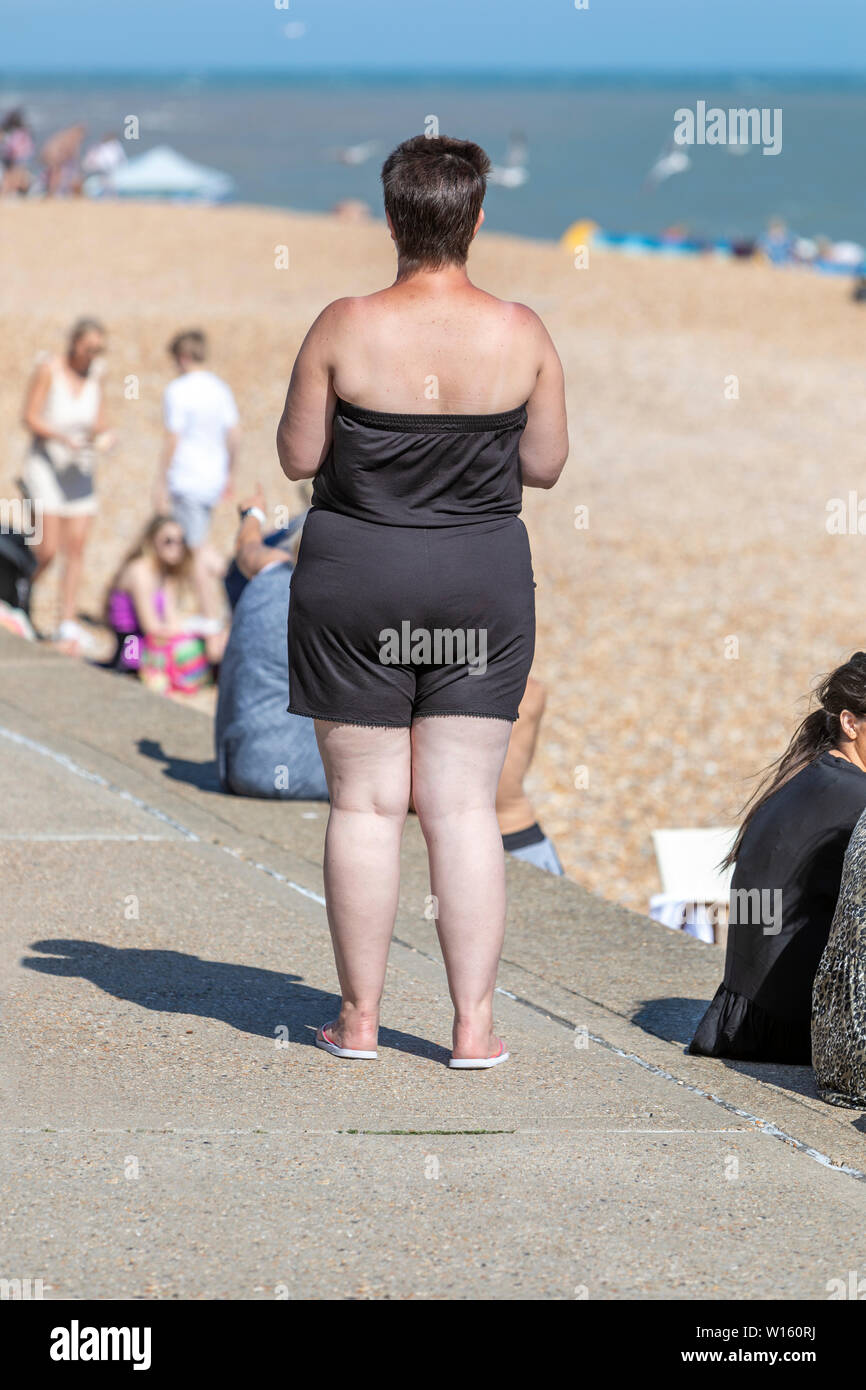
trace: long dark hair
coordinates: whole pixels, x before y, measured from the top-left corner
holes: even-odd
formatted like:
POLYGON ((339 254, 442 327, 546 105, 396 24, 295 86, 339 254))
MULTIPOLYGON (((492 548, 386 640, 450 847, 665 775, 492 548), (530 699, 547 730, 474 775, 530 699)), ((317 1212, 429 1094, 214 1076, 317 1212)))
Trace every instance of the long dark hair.
POLYGON ((819 704, 800 723, 784 753, 764 770, 763 779, 744 809, 744 816, 734 843, 721 868, 728 868, 736 861, 747 829, 756 813, 772 795, 824 752, 839 746, 842 733, 840 716, 845 709, 861 718, 866 717, 866 652, 858 651, 845 663, 821 679, 814 689, 813 695, 819 704))

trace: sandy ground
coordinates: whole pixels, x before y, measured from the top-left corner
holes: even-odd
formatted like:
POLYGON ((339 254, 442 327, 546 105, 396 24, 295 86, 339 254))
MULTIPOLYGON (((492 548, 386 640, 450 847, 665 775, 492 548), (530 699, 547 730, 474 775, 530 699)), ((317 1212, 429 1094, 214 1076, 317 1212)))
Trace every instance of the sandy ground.
MULTIPOLYGON (((532 539, 537 583, 538 637, 535 673, 549 688, 548 710, 530 788, 568 871, 590 888, 640 909, 659 886, 650 836, 653 827, 727 825, 750 790, 746 779, 782 750, 814 678, 866 643, 860 621, 866 539, 827 533, 827 503, 865 493, 861 364, 865 309, 851 304, 847 282, 749 264, 628 259, 599 253, 580 271, 561 248, 484 233, 472 255, 472 275, 491 292, 525 301, 544 317, 564 358, 573 454, 555 491, 526 493, 524 514, 532 539), (737 377, 739 398, 726 399, 726 379, 737 377), (574 525, 578 507, 588 508, 588 528, 574 525)), ((85 312, 103 317, 111 331, 107 400, 121 446, 100 472, 102 509, 94 528, 82 608, 97 615, 113 568, 146 519, 160 435, 161 392, 170 374, 164 344, 179 327, 201 325, 213 339, 213 367, 230 381, 241 408, 245 437, 239 475, 240 491, 261 478, 271 505, 301 506, 300 494, 279 472, 272 440, 294 354, 311 319, 330 298, 377 288, 393 274, 392 248, 383 224, 344 225, 325 217, 241 207, 217 209, 4 203, 0 208, 2 289, 0 497, 12 496, 26 441, 18 423, 22 391, 37 350, 58 345, 70 320, 85 312), (289 247, 290 269, 275 269, 275 247, 289 247)), ((227 551, 234 535, 234 508, 226 504, 218 515, 213 539, 227 551)), ((34 611, 38 625, 50 626, 55 588, 47 579, 34 611)))

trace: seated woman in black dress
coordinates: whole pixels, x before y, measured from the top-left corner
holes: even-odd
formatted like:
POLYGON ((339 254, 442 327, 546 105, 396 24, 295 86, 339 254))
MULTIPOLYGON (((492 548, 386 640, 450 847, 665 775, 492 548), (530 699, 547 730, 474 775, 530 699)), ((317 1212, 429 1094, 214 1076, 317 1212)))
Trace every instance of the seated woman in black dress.
POLYGON ((811 1060, 810 1017, 813 980, 827 940, 839 892, 844 855, 853 830, 866 805, 866 653, 860 652, 824 679, 816 691, 820 704, 800 725, 786 750, 756 793, 726 863, 734 863, 724 979, 699 1026, 689 1052, 733 1059, 809 1064, 811 1060))

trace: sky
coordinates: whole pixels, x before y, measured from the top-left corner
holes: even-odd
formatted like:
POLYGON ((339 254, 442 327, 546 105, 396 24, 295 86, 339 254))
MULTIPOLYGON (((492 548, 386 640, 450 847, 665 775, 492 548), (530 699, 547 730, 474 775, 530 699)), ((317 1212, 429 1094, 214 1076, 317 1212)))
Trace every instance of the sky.
POLYGON ((0 0, 0 70, 5 73, 175 71, 195 74, 215 70, 274 69, 287 72, 536 71, 708 71, 732 73, 866 71, 866 5, 863 0, 576 0, 525 0, 0 0))

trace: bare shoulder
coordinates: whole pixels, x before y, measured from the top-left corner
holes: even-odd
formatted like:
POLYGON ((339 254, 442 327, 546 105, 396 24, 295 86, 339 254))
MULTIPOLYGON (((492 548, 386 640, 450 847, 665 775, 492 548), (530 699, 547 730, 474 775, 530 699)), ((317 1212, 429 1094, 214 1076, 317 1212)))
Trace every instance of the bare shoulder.
POLYGON ((32 383, 47 383, 51 378, 54 371, 59 364, 59 359, 54 355, 42 352, 38 354, 34 360, 30 379, 32 383))
POLYGON ((485 291, 478 291, 477 307, 492 325, 505 327, 511 333, 519 333, 528 340, 534 339, 540 342, 550 337, 542 320, 534 310, 522 302, 501 299, 485 291))
POLYGON ((353 313, 353 307, 357 302, 356 297, 343 297, 331 302, 324 307, 313 322, 308 333, 308 337, 323 335, 336 331, 353 313))
POLYGON ((323 308, 310 327, 305 338, 304 347, 307 351, 327 355, 339 342, 348 330, 357 325, 364 301, 362 297, 348 296, 333 301, 323 308))
POLYGON ((529 306, 520 302, 512 302, 502 301, 503 307, 508 313, 513 328, 532 336, 539 342, 546 342, 550 340, 550 335, 541 317, 529 306))
POLYGON ((151 568, 146 557, 142 555, 129 560, 124 567, 120 577, 121 581, 128 585, 135 584, 140 584, 151 577, 151 568))

